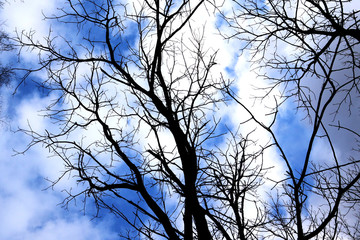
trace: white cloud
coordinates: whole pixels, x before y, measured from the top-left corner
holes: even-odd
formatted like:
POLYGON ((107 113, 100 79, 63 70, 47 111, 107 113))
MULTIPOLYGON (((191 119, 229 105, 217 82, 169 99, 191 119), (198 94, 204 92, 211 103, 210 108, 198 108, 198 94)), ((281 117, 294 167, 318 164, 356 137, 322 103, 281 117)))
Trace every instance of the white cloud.
POLYGON ((91 223, 88 218, 83 217, 68 221, 63 219, 48 222, 40 228, 36 229, 25 237, 28 239, 46 239, 53 240, 74 239, 85 240, 89 239, 100 240, 108 240, 117 238, 116 234, 107 232, 108 228, 105 224, 101 224, 101 226, 94 228, 94 224, 91 223))
MULTIPOLYGON (((24 150, 30 139, 20 132, 16 133, 9 130, 9 124, 14 130, 18 126, 26 126, 28 118, 36 130, 41 130, 50 125, 42 118, 38 116, 38 111, 48 102, 48 98, 41 98, 37 95, 27 99, 23 99, 17 107, 16 114, 10 119, 3 120, 8 122, 1 127, 0 150, 0 204, 2 208, 0 218, 1 231, 0 232, 0 239, 14 240, 21 239, 48 239, 52 240, 71 239, 111 239, 115 238, 115 234, 110 228, 111 224, 105 224, 106 220, 95 222, 90 221, 91 216, 84 216, 76 212, 67 212, 58 205, 67 195, 58 191, 44 190, 50 183, 44 180, 45 177, 56 179, 64 168, 62 162, 57 159, 49 158, 47 150, 39 146, 33 148, 23 155, 14 155, 13 147, 17 150, 24 150)), ((75 182, 70 181, 63 181, 64 185, 57 186, 60 188, 68 187, 75 182)), ((80 207, 74 207, 79 210, 80 207)))
POLYGON ((23 30, 28 30, 32 29, 36 31, 40 36, 46 36, 49 30, 48 22, 44 21, 44 17, 43 13, 47 13, 55 9, 58 1, 27 0, 20 1, 14 1, 5 3, 2 12, 2 19, 5 19, 5 26, 9 32, 13 32, 16 29, 20 31, 23 30))
MULTIPOLYGON (((22 31, 35 31, 34 34, 35 39, 43 41, 44 40, 44 36, 48 36, 50 27, 49 22, 45 21, 43 13, 49 13, 53 11, 56 7, 56 1, 28 0, 24 0, 22 1, 14 1, 5 3, 1 12, 2 16, 0 17, 5 20, 3 27, 5 31, 9 33, 11 36, 15 36, 17 34, 21 35, 22 31)), ((21 57, 28 61, 36 61, 36 54, 26 54, 21 57)))

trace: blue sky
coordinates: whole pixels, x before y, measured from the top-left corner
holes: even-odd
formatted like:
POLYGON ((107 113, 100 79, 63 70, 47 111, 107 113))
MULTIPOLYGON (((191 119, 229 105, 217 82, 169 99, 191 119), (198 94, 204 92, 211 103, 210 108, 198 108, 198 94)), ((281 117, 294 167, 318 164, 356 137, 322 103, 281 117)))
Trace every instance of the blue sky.
MULTIPOLYGON (((2 116, 4 120, 0 125, 1 136, 0 143, 0 227, 0 239, 14 240, 21 239, 45 239, 49 240, 72 239, 116 239, 119 230, 122 226, 114 216, 105 211, 101 212, 101 218, 93 220, 91 203, 85 215, 82 210, 81 201, 76 205, 71 203, 68 211, 59 205, 67 195, 61 190, 73 188, 82 188, 76 185, 76 180, 71 178, 63 180, 52 189, 47 189, 49 182, 45 179, 57 179, 63 169, 63 164, 59 159, 50 157, 48 150, 39 145, 32 148, 24 154, 14 155, 16 151, 25 150, 30 138, 20 132, 13 132, 19 128, 27 128, 29 122, 34 129, 55 128, 50 121, 42 117, 40 110, 45 108, 54 96, 40 91, 36 87, 30 80, 45 79, 46 75, 40 71, 25 82, 13 96, 13 88, 20 80, 16 79, 11 87, 0 89, 3 105, 2 116)), ((254 90, 254 85, 258 86, 267 85, 251 71, 251 67, 248 62, 249 56, 245 54, 240 56, 234 51, 239 43, 222 41, 214 25, 220 21, 210 14, 201 11, 196 17, 197 24, 203 24, 206 19, 206 38, 211 39, 208 47, 219 46, 218 59, 218 66, 216 66, 214 76, 221 72, 227 77, 235 79, 238 92, 247 106, 251 106, 252 110, 262 121, 267 122, 272 121, 265 115, 267 106, 274 104, 271 97, 264 102, 254 102, 253 96, 257 94, 254 90)), ((25 30, 35 30, 37 39, 47 35, 49 28, 53 28, 55 34, 72 36, 72 31, 53 22, 44 21, 41 12, 50 15, 55 12, 60 1, 26 0, 6 3, 1 16, 5 22, 4 29, 11 34, 25 30)), ((280 141, 294 166, 300 165, 306 150, 310 129, 307 120, 303 120, 303 116, 295 111, 296 105, 289 101, 281 108, 275 128, 280 141)), ((219 109, 218 114, 226 120, 226 124, 230 127, 236 127, 240 121, 241 116, 247 115, 237 104, 231 104, 225 109, 219 109)), ((276 166, 269 174, 275 178, 284 178, 284 165, 276 151, 269 151, 265 157, 267 166, 276 166)), ((347 135, 340 135, 336 142, 339 151, 345 156, 350 150, 348 145, 353 143, 347 135)), ((23 51, 21 63, 30 65, 37 61, 37 53, 23 51)), ((314 156, 326 162, 327 155, 323 153, 327 148, 320 140, 314 151, 314 156)), ((341 113, 340 118, 351 126, 355 125, 357 121, 357 116, 347 117, 346 113, 341 113)), ((254 123, 248 123, 240 127, 244 134, 256 127, 254 123)), ((267 134, 259 130, 254 136, 265 142, 269 139, 267 134)), ((2 59, 7 62, 13 56, 7 55, 2 59)), ((220 146, 225 143, 216 143, 220 146)), ((355 102, 355 107, 360 106, 355 102)), ((74 41, 78 40, 75 36, 74 41)))

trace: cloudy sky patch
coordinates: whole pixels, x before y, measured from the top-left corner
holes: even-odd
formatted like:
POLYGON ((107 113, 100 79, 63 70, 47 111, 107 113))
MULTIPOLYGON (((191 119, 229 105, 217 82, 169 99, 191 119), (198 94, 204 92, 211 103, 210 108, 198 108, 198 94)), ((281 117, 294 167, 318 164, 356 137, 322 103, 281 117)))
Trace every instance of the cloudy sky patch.
MULTIPOLYGON (((31 139, 23 133, 16 130, 30 128, 36 132, 56 131, 61 127, 48 118, 44 118, 42 110, 58 97, 58 92, 41 92, 30 79, 43 80, 48 78, 45 72, 41 71, 31 76, 18 90, 14 96, 12 90, 20 80, 15 81, 10 88, 1 89, 3 122, 1 126, 0 151, 0 223, 0 239, 16 240, 21 239, 47 239, 51 240, 70 239, 115 239, 122 228, 123 223, 105 210, 100 212, 101 218, 93 220, 94 206, 90 200, 84 213, 84 206, 80 199, 76 202, 71 202, 67 211, 60 203, 68 196, 64 189, 80 192, 84 189, 82 185, 78 185, 74 174, 67 175, 52 189, 49 181, 57 180, 65 170, 63 162, 59 158, 51 156, 46 146, 40 144, 33 147, 24 154, 15 153, 26 150, 31 139)), ((195 15, 191 25, 196 37, 204 39, 203 49, 213 53, 217 52, 212 78, 235 80, 233 90, 245 106, 255 114, 258 120, 266 125, 270 124, 273 116, 268 114, 274 107, 279 93, 278 88, 270 95, 262 99, 257 97, 264 96, 264 90, 254 90, 260 87, 268 87, 269 83, 258 77, 258 65, 249 63, 250 56, 246 52, 242 53, 238 52, 243 43, 239 41, 225 41, 219 33, 219 28, 225 35, 232 33, 226 29, 226 23, 210 9, 203 6, 195 15)), ((24 31, 33 31, 35 38, 43 43, 52 28, 51 36, 62 36, 74 42, 82 42, 81 35, 75 25, 61 24, 53 20, 45 22, 43 14, 50 17, 62 6, 62 1, 23 0, 6 3, 2 12, 2 17, 5 21, 4 28, 12 37, 24 31)), ((294 101, 289 101, 281 106, 274 129, 285 152, 296 169, 301 169, 311 133, 311 122, 301 111, 297 111, 298 104, 294 101)), ((226 105, 219 104, 215 118, 225 120, 219 127, 219 131, 234 130, 239 129, 244 136, 256 129, 251 135, 257 141, 253 149, 265 146, 270 140, 270 135, 255 123, 248 120, 250 116, 240 105, 233 102, 226 105)), ((278 151, 271 149, 264 152, 265 166, 269 167, 268 176, 274 180, 284 179, 285 168, 278 151)), ((88 145, 100 139, 99 143, 104 140, 100 133, 100 126, 94 124, 89 126, 86 131, 78 130, 71 135, 73 140, 83 139, 83 144, 88 145)), ((334 140, 339 156, 352 153, 351 147, 354 143, 354 137, 350 132, 334 140)), ((125 111, 136 111, 130 108, 136 99, 123 92, 123 88, 109 84, 103 87, 107 92, 107 97, 115 96, 129 101, 125 111)), ((333 157, 328 154, 329 148, 325 141, 319 140, 314 147, 312 158, 320 162, 325 162, 333 157)), ((335 119, 358 131, 358 115, 353 115, 345 109, 341 109, 335 119)), ((147 128, 140 128, 137 149, 156 143, 154 136, 147 134, 151 131, 147 128)), ((33 67, 39 59, 38 52, 22 48, 21 63, 33 67)), ((85 91, 89 79, 83 78, 92 66, 85 64, 80 66, 77 76, 85 91)), ((125 23, 129 30, 125 32, 124 40, 129 40, 129 44, 137 47, 135 32, 135 27, 131 24, 125 23)), ((175 145, 169 131, 158 132, 170 153, 175 145)), ((114 126, 127 125, 126 131, 132 132, 137 122, 122 122, 110 117, 107 124, 114 126)), ((196 55, 187 48, 177 64, 183 66, 196 55)), ((188 46, 195 44, 189 36, 187 30, 177 34, 177 40, 181 40, 188 46)), ((311 77, 303 83, 317 94, 320 84, 311 77)), ((208 142, 219 148, 225 147, 228 134, 219 142, 208 142)), ((289 56, 293 56, 290 48, 280 45, 280 53, 289 56)), ((264 198, 268 197, 265 190, 275 185, 268 182, 260 189, 265 191, 259 194, 264 198)), ((155 40, 149 35, 146 47, 151 51, 155 40)), ((66 42, 60 38, 55 42, 66 52, 66 42)), ((227 1, 223 8, 225 12, 231 11, 231 6, 227 1)), ((331 122, 331 112, 336 110, 336 106, 331 106, 327 113, 331 122)), ((176 68, 173 76, 181 76, 185 73, 176 68)), ((179 87, 187 89, 190 83, 182 81, 179 87)), ((352 109, 360 108, 357 97, 353 104, 352 109)), ((61 106, 71 105, 73 100, 67 99, 61 106)), ((176 206, 177 199, 172 197, 172 207, 176 206)), ((109 111, 105 107, 102 113, 105 117, 109 111)), ((337 136, 336 127, 329 133, 337 136)), ((128 68, 136 73, 135 65, 128 68)), ((112 161, 103 154, 103 160, 112 161)), ((80 51, 80 55, 86 55, 87 51, 80 51)), ((204 114, 213 114, 212 109, 204 114)), ((100 49, 95 55, 103 54, 100 49)), ((165 57, 171 60, 171 54, 165 57)), ((74 120, 81 122, 80 117, 74 120)), ((272 72, 275 76, 279 72, 272 72)))

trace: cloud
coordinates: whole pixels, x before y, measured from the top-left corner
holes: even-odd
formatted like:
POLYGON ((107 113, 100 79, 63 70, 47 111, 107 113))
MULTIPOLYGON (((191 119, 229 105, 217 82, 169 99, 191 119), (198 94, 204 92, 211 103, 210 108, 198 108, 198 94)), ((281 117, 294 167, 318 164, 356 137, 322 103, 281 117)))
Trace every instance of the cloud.
POLYGON ((91 223, 88 218, 83 217, 70 221, 62 219, 54 221, 48 222, 40 228, 35 228, 33 232, 29 233, 26 237, 28 239, 48 239, 52 240, 74 239, 85 240, 89 239, 100 240, 105 240, 116 239, 117 235, 113 233, 110 233, 107 231, 109 227, 107 227, 104 223, 94 228, 94 224, 91 223))
MULTIPOLYGON (((50 128, 49 123, 43 118, 38 115, 39 111, 44 105, 48 103, 49 98, 42 98, 36 95, 21 100, 16 106, 12 106, 8 101, 8 108, 16 107, 15 115, 4 118, 4 122, 1 127, 0 150, 1 154, 0 159, 0 202, 1 208, 0 222, 1 228, 0 235, 0 239, 14 240, 21 239, 48 239, 52 240, 73 239, 114 239, 116 235, 111 228, 113 223, 109 224, 110 219, 106 218, 95 221, 91 221, 91 216, 85 216, 80 213, 80 207, 70 206, 72 210, 66 211, 58 205, 67 196, 60 191, 44 190, 50 183, 44 180, 45 178, 56 179, 63 170, 63 164, 58 159, 48 158, 48 151, 41 146, 37 146, 31 149, 24 154, 14 155, 13 149, 20 150, 24 150, 30 139, 21 132, 16 133, 9 129, 15 129, 19 126, 23 127, 27 126, 28 119, 34 128, 39 131, 46 127, 50 128)), ((11 91, 2 90, 2 97, 11 100, 11 91)), ((60 184, 59 189, 70 186, 71 183, 74 187, 74 181, 64 181, 64 185, 60 184)))
POLYGON ((23 30, 27 30, 32 29, 39 33, 40 37, 41 36, 48 33, 48 23, 44 19, 44 13, 47 13, 56 9, 57 4, 55 1, 27 0, 21 1, 14 1, 5 3, 3 7, 2 14, 2 19, 5 19, 5 27, 8 32, 12 32, 16 29, 20 31, 23 30))

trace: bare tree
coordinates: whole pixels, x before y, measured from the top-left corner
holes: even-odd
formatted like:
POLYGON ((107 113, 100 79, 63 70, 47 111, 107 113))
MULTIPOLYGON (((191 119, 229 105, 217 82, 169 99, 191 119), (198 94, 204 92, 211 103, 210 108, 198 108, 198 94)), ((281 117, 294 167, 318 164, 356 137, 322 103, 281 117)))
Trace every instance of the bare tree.
MULTIPOLYGON (((9 86, 14 74, 13 67, 7 64, 4 64, 4 61, 0 61, 0 88, 4 87, 9 86)), ((14 46, 10 39, 9 35, 4 31, 0 28, 0 53, 9 52, 13 50, 14 46)), ((2 105, 3 107, 1 96, 0 99, 0 113, 1 113, 3 109, 2 105)), ((4 2, 0 2, 0 8, 2 8, 4 2)), ((0 122, 3 122, 3 116, 0 117, 0 122)), ((0 25, 1 26, 5 23, 1 22, 0 25)))
POLYGON ((45 70, 48 74, 42 85, 58 96, 48 107, 46 116, 54 121, 59 128, 43 132, 34 131, 30 128, 22 130, 34 139, 29 145, 43 144, 55 155, 63 160, 66 170, 54 184, 68 176, 74 176, 83 189, 76 192, 68 190, 69 196, 64 201, 65 206, 73 200, 80 198, 85 202, 89 198, 93 199, 97 207, 108 209, 131 225, 134 231, 123 232, 122 236, 127 239, 141 238, 154 239, 256 239, 258 228, 265 221, 265 211, 255 199, 257 195, 256 189, 262 184, 262 177, 267 170, 261 165, 264 148, 237 132, 218 129, 221 120, 214 114, 219 107, 224 107, 227 100, 219 91, 223 86, 222 79, 212 78, 211 69, 215 66, 216 49, 207 49, 204 44, 204 27, 195 27, 193 16, 199 11, 212 6, 204 1, 141 1, 126 5, 107 0, 68 0, 58 15, 47 18, 64 24, 69 29, 76 29, 81 42, 72 41, 73 35, 58 37, 51 34, 42 41, 36 41, 32 32, 18 34, 18 41, 23 51, 27 49, 39 52, 39 68, 27 70, 26 76, 32 72, 45 70), (254 219, 246 218, 245 208, 249 205, 253 206, 258 213, 254 219), (225 150, 216 144, 228 138, 228 146, 225 150), (250 145, 255 151, 245 151, 250 145))
POLYGON ((275 238, 290 239, 339 239, 345 236, 355 239, 359 237, 358 232, 359 219, 353 213, 359 211, 359 181, 360 177, 359 158, 359 128, 357 123, 359 119, 358 103, 359 87, 360 11, 354 8, 351 1, 335 0, 274 0, 264 1, 250 0, 237 2, 233 15, 223 13, 224 18, 233 32, 224 37, 231 39, 239 39, 243 45, 242 51, 249 51, 252 55, 253 62, 260 75, 268 80, 268 86, 265 90, 265 95, 279 95, 278 102, 272 112, 273 120, 270 124, 265 124, 258 119, 249 106, 245 106, 238 95, 230 87, 226 92, 248 112, 250 119, 254 121, 269 133, 287 168, 285 179, 277 184, 283 185, 269 206, 269 223, 265 227, 275 238), (281 104, 288 100, 297 102, 298 114, 305 113, 305 117, 309 122, 310 132, 304 156, 301 162, 296 162, 287 153, 275 129, 281 104), (323 155, 327 158, 324 162, 314 152, 318 143, 325 143, 323 155), (352 151, 347 153, 345 147, 352 151))
MULTIPOLYGON (((4 86, 9 84, 11 77, 12 73, 13 75, 13 70, 8 66, 4 66, 0 64, 0 87, 4 86)), ((0 32, 0 52, 9 51, 13 50, 13 47, 9 41, 9 36, 4 32, 0 32)))
POLYGON ((63 160, 66 170, 52 185, 70 176, 75 178, 80 186, 77 190, 67 189, 69 195, 64 201, 64 206, 77 199, 94 200, 98 209, 108 209, 129 224, 133 229, 121 233, 124 239, 144 238, 149 239, 257 239, 262 238, 305 239, 316 238, 332 239, 346 235, 357 238, 359 223, 349 210, 359 208, 359 180, 360 176, 357 141, 351 141, 354 151, 347 155, 338 153, 339 139, 344 133, 357 139, 360 133, 356 127, 344 125, 343 112, 351 113, 357 119, 358 113, 353 99, 358 97, 359 64, 358 60, 359 34, 357 11, 346 11, 346 1, 255 1, 239 1, 233 10, 236 16, 222 15, 235 34, 225 37, 241 40, 245 50, 252 50, 254 63, 266 70, 264 75, 272 84, 264 91, 267 96, 281 88, 282 93, 272 113, 272 121, 268 124, 261 122, 235 91, 230 81, 213 77, 212 72, 216 65, 217 49, 205 47, 204 27, 197 26, 193 18, 199 12, 214 7, 215 3, 204 1, 141 1, 126 5, 111 0, 67 0, 67 5, 59 8, 59 15, 46 18, 76 30, 60 37, 51 32, 44 40, 36 40, 33 32, 20 32, 17 40, 23 51, 28 49, 39 53, 39 68, 27 70, 27 75, 36 71, 45 71, 48 77, 41 83, 56 97, 46 110, 46 116, 54 122, 55 127, 41 132, 32 130, 31 126, 22 130, 33 138, 29 148, 36 144, 44 144, 54 155, 63 160), (304 160, 296 165, 288 155, 275 130, 282 102, 295 99, 299 110, 304 110, 311 127, 304 160), (261 144, 253 137, 254 131, 247 133, 228 127, 216 113, 219 108, 227 107, 229 101, 241 104, 249 119, 238 124, 255 122, 268 132, 272 142, 261 144), (268 181, 265 152, 275 147, 287 168, 282 181, 274 183, 274 189, 268 189, 269 201, 259 190, 268 181), (313 152, 318 142, 326 142, 329 156, 326 162, 317 159, 313 152), (282 49, 291 49, 291 54, 286 54, 282 49))
MULTIPOLYGON (((9 84, 13 71, 11 67, 9 66, 3 66, 1 63, 0 66, 0 87, 4 86, 9 84)), ((0 31, 0 52, 5 52, 13 50, 13 45, 10 41, 10 38, 8 34, 4 31, 0 31)), ((1 9, 4 3, 2 2, 0 2, 0 7, 1 9)), ((1 25, 3 24, 2 22, 1 25)))

